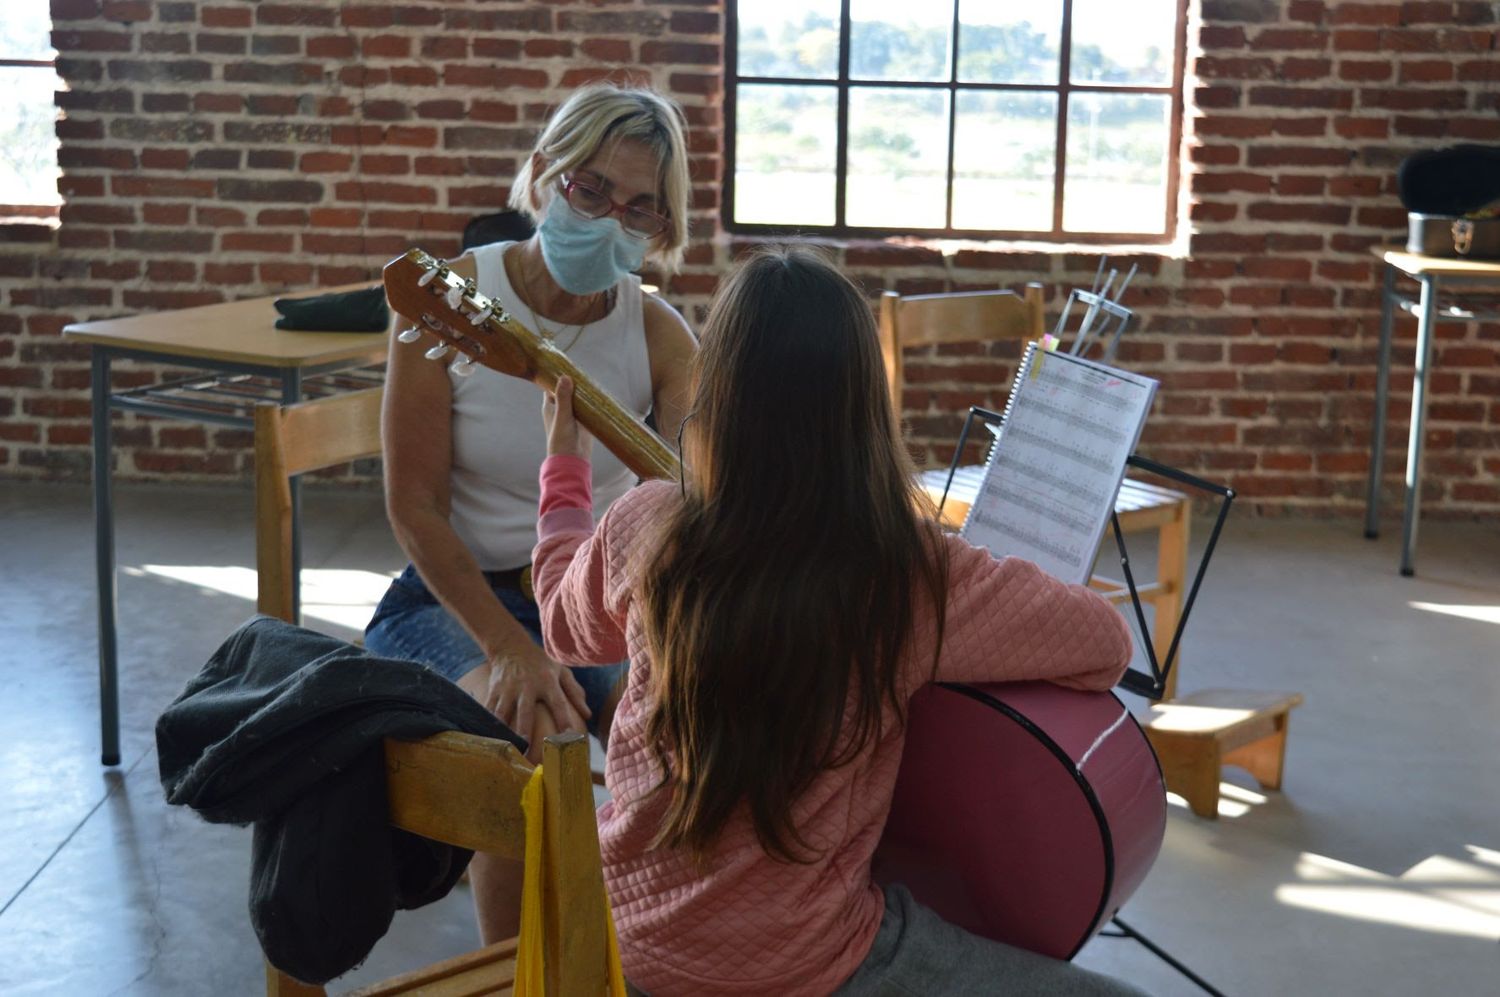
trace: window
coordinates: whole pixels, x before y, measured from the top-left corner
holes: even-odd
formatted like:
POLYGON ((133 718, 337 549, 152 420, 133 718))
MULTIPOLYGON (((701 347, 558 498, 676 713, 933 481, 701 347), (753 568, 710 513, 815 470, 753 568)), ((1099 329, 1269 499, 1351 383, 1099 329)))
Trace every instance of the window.
POLYGON ((10 0, 0 5, 0 91, 8 96, 0 102, 0 218, 55 216, 61 200, 56 186, 59 175, 54 92, 62 87, 55 69, 55 53, 51 47, 49 5, 42 0, 10 0))
POLYGON ((1068 241, 1167 242, 1174 232, 1186 0, 730 0, 727 93, 728 161, 724 221, 737 232, 799 232, 874 237, 905 234, 1068 241))

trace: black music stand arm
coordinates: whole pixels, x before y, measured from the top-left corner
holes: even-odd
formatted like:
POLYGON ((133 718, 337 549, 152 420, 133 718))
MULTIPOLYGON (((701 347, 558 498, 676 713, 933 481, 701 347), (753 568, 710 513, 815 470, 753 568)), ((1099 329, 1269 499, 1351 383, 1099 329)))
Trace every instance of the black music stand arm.
POLYGON ((1165 692, 1166 686, 1189 616, 1235 495, 1232 489, 1203 479, 1184 471, 1132 454, 1127 459, 1127 465, 1219 496, 1223 499, 1178 619, 1164 662, 1158 662, 1153 642, 1150 637, 1139 595, 1129 564, 1129 559, 1118 517, 1112 513, 1112 525, 1121 559, 1121 566, 1131 597, 1146 653, 1152 672, 1149 676, 1137 670, 1128 670, 1119 682, 1120 687, 1153 700, 1159 700, 1165 692))

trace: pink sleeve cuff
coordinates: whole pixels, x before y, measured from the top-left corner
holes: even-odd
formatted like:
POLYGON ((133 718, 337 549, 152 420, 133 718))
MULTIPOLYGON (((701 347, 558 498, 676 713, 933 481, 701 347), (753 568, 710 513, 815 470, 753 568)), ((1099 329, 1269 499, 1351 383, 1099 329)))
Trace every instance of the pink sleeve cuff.
POLYGON ((592 472, 589 460, 573 455, 554 455, 547 457, 540 468, 539 535, 546 536, 548 531, 543 529, 551 522, 568 523, 567 529, 578 529, 577 523, 582 522, 584 530, 592 530, 592 472), (576 514, 571 516, 559 517, 564 512, 576 514), (580 520, 578 513, 584 514, 580 520))

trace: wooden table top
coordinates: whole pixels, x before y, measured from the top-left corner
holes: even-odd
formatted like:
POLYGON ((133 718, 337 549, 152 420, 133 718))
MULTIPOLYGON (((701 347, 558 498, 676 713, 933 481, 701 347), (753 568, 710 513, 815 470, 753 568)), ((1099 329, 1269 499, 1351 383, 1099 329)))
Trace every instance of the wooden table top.
POLYGON ((358 367, 384 361, 388 348, 387 333, 309 332, 278 330, 273 325, 279 316, 272 305, 276 297, 297 297, 374 287, 373 281, 197 307, 66 325, 62 333, 72 341, 179 357, 286 368, 314 367, 336 362, 358 367))
POLYGON ((1412 276, 1427 275, 1500 279, 1500 261, 1459 258, 1436 257, 1413 253, 1386 245, 1371 246, 1371 252, 1385 262, 1412 276))

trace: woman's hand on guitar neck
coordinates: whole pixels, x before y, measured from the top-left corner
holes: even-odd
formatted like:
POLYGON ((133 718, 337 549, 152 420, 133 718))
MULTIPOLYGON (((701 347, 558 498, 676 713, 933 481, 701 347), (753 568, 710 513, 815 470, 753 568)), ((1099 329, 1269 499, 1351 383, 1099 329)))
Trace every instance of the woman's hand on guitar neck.
POLYGON ((564 376, 558 379, 554 392, 544 392, 543 417, 547 438, 547 451, 549 456, 568 455, 589 459, 594 436, 577 421, 574 410, 574 384, 570 377, 564 376))

